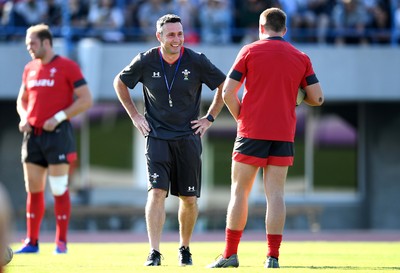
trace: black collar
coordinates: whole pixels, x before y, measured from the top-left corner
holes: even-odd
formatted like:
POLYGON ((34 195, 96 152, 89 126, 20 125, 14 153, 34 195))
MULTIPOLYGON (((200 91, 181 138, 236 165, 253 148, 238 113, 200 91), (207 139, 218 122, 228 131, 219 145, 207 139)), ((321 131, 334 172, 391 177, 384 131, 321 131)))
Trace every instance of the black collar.
POLYGON ((55 54, 51 60, 48 62, 51 63, 52 62, 60 56, 57 54, 55 54))
POLYGON ((267 40, 276 40, 285 41, 283 37, 279 36, 272 36, 274 37, 269 37, 265 39, 267 40))

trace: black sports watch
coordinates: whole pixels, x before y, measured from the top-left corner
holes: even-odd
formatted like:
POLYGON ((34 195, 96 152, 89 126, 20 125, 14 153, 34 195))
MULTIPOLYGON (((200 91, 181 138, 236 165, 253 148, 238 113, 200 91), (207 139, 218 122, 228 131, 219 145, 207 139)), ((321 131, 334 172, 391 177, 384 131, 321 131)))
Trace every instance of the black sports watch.
POLYGON ((213 122, 214 122, 215 119, 214 118, 210 113, 206 118, 208 121, 213 122))

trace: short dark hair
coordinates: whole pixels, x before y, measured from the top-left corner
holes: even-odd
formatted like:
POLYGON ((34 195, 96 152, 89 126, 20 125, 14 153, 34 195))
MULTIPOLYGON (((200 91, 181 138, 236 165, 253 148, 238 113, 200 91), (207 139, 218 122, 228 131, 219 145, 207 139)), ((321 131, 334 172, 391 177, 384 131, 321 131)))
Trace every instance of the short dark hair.
POLYGON ((48 39, 50 43, 51 47, 53 44, 53 36, 50 29, 48 25, 44 24, 39 24, 32 26, 27 29, 27 34, 31 34, 32 33, 36 34, 40 41, 42 42, 46 39, 48 39))
POLYGON ((163 26, 167 23, 181 23, 181 19, 178 15, 172 14, 166 14, 158 19, 156 24, 157 32, 161 33, 162 29, 163 26))
POLYGON ((263 25, 266 30, 270 30, 275 32, 279 32, 283 31, 286 27, 286 20, 287 16, 286 16, 285 12, 278 8, 269 8, 262 12, 260 16, 260 24, 264 24, 263 25))

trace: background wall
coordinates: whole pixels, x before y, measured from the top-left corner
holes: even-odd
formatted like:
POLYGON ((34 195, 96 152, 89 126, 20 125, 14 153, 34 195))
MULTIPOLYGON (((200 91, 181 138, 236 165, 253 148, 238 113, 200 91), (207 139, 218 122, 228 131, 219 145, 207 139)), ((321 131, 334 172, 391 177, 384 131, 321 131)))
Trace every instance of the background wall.
MULTIPOLYGON (((323 206, 323 212, 320 217, 321 229, 359 228, 386 229, 400 229, 400 207, 396 206, 400 187, 400 146, 397 141, 400 137, 400 79, 398 75, 400 60, 400 49, 393 47, 333 47, 303 46, 299 48, 309 55, 313 62, 315 70, 325 92, 326 104, 340 111, 341 105, 351 102, 355 109, 344 114, 349 118, 353 117, 359 121, 358 158, 358 183, 362 186, 356 198, 348 199, 342 197, 306 199, 299 197, 301 203, 317 204, 323 206)), ((19 162, 21 137, 17 129, 18 119, 15 109, 15 103, 20 83, 23 68, 29 57, 23 44, 0 45, 0 179, 11 193, 13 205, 20 208, 25 206, 25 196, 23 184, 22 170, 19 162)), ((78 47, 77 55, 85 75, 97 101, 115 101, 116 97, 112 85, 113 78, 136 54, 149 48, 149 44, 127 44, 119 45, 101 44, 93 40, 83 40, 78 47)), ((240 48, 236 46, 218 47, 192 47, 206 54, 223 72, 227 73, 240 48)), ((289 219, 288 226, 295 228, 304 228, 306 224, 295 219, 289 219)), ((142 96, 140 84, 131 94, 136 99, 141 100, 142 96)), ((204 101, 209 101, 213 93, 207 91, 205 86, 203 95, 204 101)), ((57 52, 63 53, 63 44, 59 41, 55 43, 57 52)), ((297 206, 297 202, 292 202, 291 206, 297 206)))
MULTIPOLYGON (((361 47, 307 46, 302 45, 298 48, 310 56, 317 75, 324 89, 327 101, 381 101, 400 100, 400 78, 398 74, 400 63, 400 48, 387 46, 361 47)), ((136 54, 156 45, 135 43, 115 44, 103 44, 93 39, 84 39, 79 43, 77 55, 87 78, 97 99, 116 99, 112 85, 112 81, 115 75, 125 66, 129 63, 136 54)), ((0 99, 10 98, 14 99, 17 94, 24 65, 30 58, 23 43, 14 44, 0 44, 0 72, 1 78, 0 99)), ((202 52, 224 72, 228 72, 240 48, 236 45, 222 47, 214 46, 196 46, 191 48, 197 51, 202 52)), ((58 53, 63 54, 63 41, 55 41, 55 48, 58 53)), ((137 88, 140 92, 133 92, 134 97, 141 98, 141 86, 137 88)), ((209 99, 211 95, 204 91, 205 99, 209 99)))

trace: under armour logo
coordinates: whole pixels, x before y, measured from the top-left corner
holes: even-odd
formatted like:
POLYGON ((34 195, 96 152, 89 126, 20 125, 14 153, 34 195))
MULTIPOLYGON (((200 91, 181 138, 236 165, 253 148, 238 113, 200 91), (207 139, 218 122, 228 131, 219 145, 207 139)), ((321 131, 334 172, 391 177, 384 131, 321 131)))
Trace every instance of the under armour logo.
POLYGON ((63 215, 57 215, 57 220, 67 220, 67 216, 65 214, 63 215))
POLYGON ((193 185, 192 187, 188 186, 188 190, 186 191, 190 192, 194 192, 195 191, 195 187, 193 185))
POLYGON ((182 72, 183 76, 184 74, 184 80, 189 80, 188 77, 191 72, 186 69, 183 71, 182 72))
POLYGON ((160 77, 160 72, 153 72, 153 76, 151 77, 156 78, 160 78, 161 76, 160 77))
POLYGON ((157 181, 156 181, 159 176, 157 173, 153 173, 155 174, 151 174, 150 176, 153 180, 152 183, 157 183, 157 181))
POLYGON ((58 156, 59 160, 65 160, 66 158, 65 154, 61 154, 58 156))
POLYGON ((26 217, 29 218, 35 218, 35 214, 33 213, 28 213, 30 212, 26 213, 26 217))

